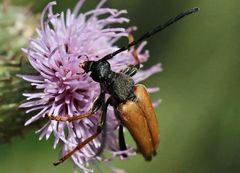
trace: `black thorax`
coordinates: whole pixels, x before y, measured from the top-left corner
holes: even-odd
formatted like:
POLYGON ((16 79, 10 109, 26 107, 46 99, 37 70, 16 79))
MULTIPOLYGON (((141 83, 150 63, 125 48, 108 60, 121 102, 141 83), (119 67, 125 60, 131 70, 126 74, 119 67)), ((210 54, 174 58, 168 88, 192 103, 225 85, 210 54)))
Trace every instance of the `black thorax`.
POLYGON ((122 73, 117 73, 111 70, 111 67, 108 61, 87 61, 84 67, 87 72, 91 72, 90 77, 95 81, 99 83, 104 91, 112 96, 112 97, 117 103, 121 103, 126 101, 129 100, 133 100, 135 99, 134 90, 134 82, 132 78, 122 73))

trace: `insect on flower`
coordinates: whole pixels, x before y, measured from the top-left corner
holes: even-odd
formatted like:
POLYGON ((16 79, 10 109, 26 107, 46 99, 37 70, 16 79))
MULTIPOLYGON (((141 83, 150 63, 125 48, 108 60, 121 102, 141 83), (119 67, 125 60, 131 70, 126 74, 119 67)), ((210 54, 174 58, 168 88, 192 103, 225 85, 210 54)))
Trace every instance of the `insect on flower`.
POLYGON ((119 129, 119 146, 120 150, 127 150, 123 133, 123 126, 127 128, 136 142, 139 152, 143 155, 146 160, 151 160, 152 156, 156 155, 156 151, 159 143, 159 131, 157 123, 157 119, 147 91, 143 85, 135 84, 132 78, 138 71, 140 68, 140 61, 136 52, 135 47, 132 53, 136 62, 135 65, 129 65, 127 68, 123 69, 118 73, 111 70, 111 67, 108 61, 118 54, 131 48, 160 31, 186 16, 196 12, 200 9, 198 8, 192 8, 172 18, 165 23, 158 26, 135 41, 130 33, 129 36, 129 44, 105 56, 99 60, 95 61, 88 60, 80 64, 80 67, 83 68, 86 73, 90 72, 90 76, 95 82, 99 83, 101 90, 100 94, 94 102, 90 112, 89 112, 71 117, 49 115, 48 118, 56 121, 71 122, 91 116, 96 112, 101 109, 102 113, 95 133, 94 134, 78 144, 75 148, 69 151, 57 162, 53 165, 58 165, 67 159, 77 151, 82 149, 87 144, 97 137, 98 135, 102 133, 102 144, 95 156, 97 156, 101 154, 106 142, 106 131, 107 109, 109 105, 113 106, 115 114, 120 120, 121 123, 119 129), (110 95, 110 96, 106 101, 105 98, 106 93, 110 95))
MULTIPOLYGON (((18 75, 35 87, 34 93, 24 93, 23 95, 27 97, 27 102, 22 104, 20 107, 29 109, 25 113, 38 112, 24 124, 27 125, 42 118, 50 120, 41 128, 37 131, 40 135, 40 139, 44 138, 49 139, 50 135, 54 134, 54 149, 59 143, 61 146, 60 161, 56 165, 69 158, 73 161, 74 165, 79 167, 86 173, 93 172, 88 168, 100 162, 107 163, 110 167, 110 161, 116 158, 123 159, 136 153, 136 149, 125 144, 123 129, 124 125, 129 130, 136 142, 139 151, 148 161, 156 152, 159 139, 159 132, 156 117, 149 98, 148 93, 152 93, 158 91, 158 88, 148 88, 147 93, 144 86, 136 84, 146 79, 161 70, 160 64, 157 64, 148 69, 144 70, 140 69, 143 63, 148 60, 149 55, 148 51, 143 51, 146 42, 144 40, 170 25, 181 18, 198 10, 198 8, 190 9, 156 28, 152 31, 145 34, 139 39, 134 41, 132 33, 133 30, 114 26, 130 20, 121 16, 127 11, 102 7, 106 0, 101 0, 95 9, 82 13, 80 10, 85 0, 79 0, 73 11, 68 9, 66 13, 62 12, 59 14, 53 12, 53 7, 57 2, 50 2, 44 9, 41 16, 41 24, 40 28, 36 29, 37 34, 36 38, 30 40, 28 48, 23 50, 33 68, 37 71, 37 75, 18 75), (129 45, 120 49, 115 45, 116 41, 124 37, 128 37, 129 45), (105 150, 111 156, 106 158, 105 150)), ((152 105, 156 105, 155 101, 152 105)))

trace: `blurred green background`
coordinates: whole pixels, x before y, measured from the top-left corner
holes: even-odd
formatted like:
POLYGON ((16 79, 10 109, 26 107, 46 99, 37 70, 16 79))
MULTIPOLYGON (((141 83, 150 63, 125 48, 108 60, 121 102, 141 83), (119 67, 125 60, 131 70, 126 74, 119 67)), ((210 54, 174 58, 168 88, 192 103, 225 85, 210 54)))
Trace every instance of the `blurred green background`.
MULTIPOLYGON (((188 17, 172 26, 149 40, 146 48, 150 50, 151 58, 146 67, 158 62, 162 62, 164 71, 152 77, 144 83, 148 86, 159 86, 162 90, 157 94, 152 95, 152 99, 162 98, 162 104, 156 109, 161 131, 161 141, 157 156, 150 162, 145 162, 141 156, 136 156, 124 161, 114 161, 114 165, 123 168, 129 173, 213 173, 240 172, 240 108, 239 104, 240 92, 240 37, 240 0, 234 0, 186 0, 182 1, 176 0, 108 0, 107 5, 114 8, 128 10, 127 17, 131 19, 130 25, 138 26, 136 37, 160 23, 188 8, 197 6, 202 9, 199 13, 188 17)), ((70 161, 56 168, 51 163, 57 159, 59 149, 52 150, 52 140, 47 141, 38 141, 38 137, 33 131, 25 135, 24 139, 16 138, 9 144, 0 145, 0 173, 71 173, 73 169, 70 161)), ((32 3, 34 12, 40 12, 48 1, 44 0, 39 1, 13 0, 13 4, 25 6, 32 3)), ((65 10, 74 6, 76 0, 59 0, 55 10, 65 10)), ((98 1, 90 0, 84 5, 84 10, 92 9, 98 1)), ((104 167, 103 172, 110 172, 104 167)))

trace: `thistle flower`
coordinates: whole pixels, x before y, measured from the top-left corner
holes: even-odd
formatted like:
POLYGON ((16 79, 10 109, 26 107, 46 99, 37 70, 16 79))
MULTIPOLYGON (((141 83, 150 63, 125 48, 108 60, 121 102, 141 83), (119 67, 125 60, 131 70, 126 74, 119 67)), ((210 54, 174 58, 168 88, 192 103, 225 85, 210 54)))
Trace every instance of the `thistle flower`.
MULTIPOLYGON (((70 117, 88 112, 91 108, 93 102, 100 92, 99 84, 93 81, 78 64, 86 61, 86 56, 91 60, 98 60, 105 55, 111 53, 119 48, 114 43, 121 38, 128 36, 128 30, 120 27, 111 28, 110 25, 115 24, 119 24, 130 21, 126 18, 120 16, 127 11, 101 7, 106 0, 102 0, 95 9, 84 13, 79 12, 85 0, 80 0, 73 11, 67 9, 66 16, 64 13, 56 14, 53 11, 53 7, 56 3, 51 1, 45 8, 42 13, 41 20, 41 27, 36 30, 37 34, 37 38, 30 40, 28 49, 22 49, 27 55, 29 61, 33 67, 38 73, 38 75, 18 75, 36 88, 36 93, 24 93, 23 95, 27 97, 27 102, 19 106, 22 108, 28 108, 27 113, 32 112, 37 112, 36 115, 29 119, 25 125, 28 125, 33 122, 43 118, 47 115, 63 116, 70 117)), ((96 132, 97 125, 99 121, 100 112, 97 113, 87 118, 79 120, 69 123, 50 120, 37 132, 40 133, 40 139, 44 138, 48 139, 52 133, 55 137, 54 148, 59 144, 62 144, 61 157, 78 144, 96 132)), ((119 151, 118 143, 118 139, 115 133, 119 125, 119 120, 114 116, 113 108, 109 107, 107 123, 107 138, 105 150, 113 155, 109 159, 102 156, 94 157, 101 145, 101 135, 92 141, 79 151, 75 152, 71 157, 72 162, 85 172, 90 172, 93 170, 88 165, 101 161, 109 161, 120 156, 122 152, 128 155, 132 155, 136 152, 130 147, 125 151, 119 151)), ((134 59, 132 56, 132 50, 121 53, 109 61, 113 70, 118 72, 129 65, 135 63, 134 59)), ((140 72, 133 77, 136 83, 146 79, 153 74, 161 70, 160 63, 148 69, 140 72)), ((148 60, 149 56, 148 51, 142 52, 146 42, 143 42, 137 49, 137 53, 142 63, 148 60)), ((151 88, 149 92, 155 92, 158 88, 151 88)))

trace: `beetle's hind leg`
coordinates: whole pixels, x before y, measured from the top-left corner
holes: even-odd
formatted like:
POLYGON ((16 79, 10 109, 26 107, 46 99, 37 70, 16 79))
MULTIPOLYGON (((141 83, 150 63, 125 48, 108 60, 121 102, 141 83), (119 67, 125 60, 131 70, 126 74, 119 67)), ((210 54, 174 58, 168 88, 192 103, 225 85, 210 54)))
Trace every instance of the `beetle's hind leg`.
MULTIPOLYGON (((119 137, 118 135, 119 139, 119 149, 122 151, 127 150, 126 142, 125 141, 123 129, 123 125, 121 124, 120 123, 119 130, 119 137)), ((127 154, 122 154, 122 155, 125 159, 127 156, 127 154)))
MULTIPOLYGON (((134 46, 133 45, 132 54, 132 55, 135 60, 136 64, 134 65, 130 65, 126 68, 121 71, 123 73, 129 76, 132 76, 136 74, 140 68, 140 61, 136 50, 134 46)), ((134 42, 134 38, 132 34, 131 35, 131 31, 128 36, 129 43, 134 42)))

